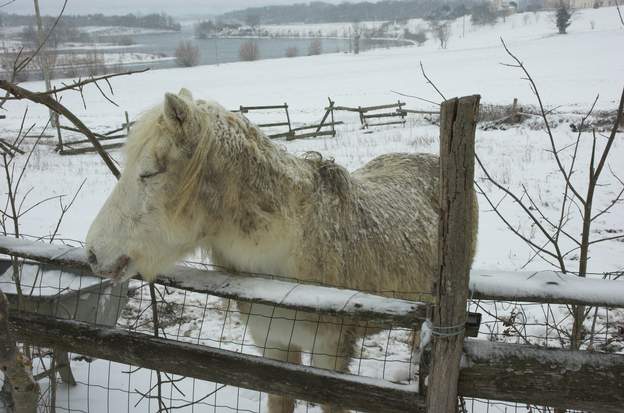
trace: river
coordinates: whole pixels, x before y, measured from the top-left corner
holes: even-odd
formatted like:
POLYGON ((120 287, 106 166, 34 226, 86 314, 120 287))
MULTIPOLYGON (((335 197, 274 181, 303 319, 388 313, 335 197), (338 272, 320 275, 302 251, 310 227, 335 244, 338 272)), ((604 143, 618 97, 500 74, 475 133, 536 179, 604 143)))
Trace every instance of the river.
MULTIPOLYGON (((133 39, 137 45, 128 49, 137 52, 152 53, 167 56, 175 56, 175 50, 181 41, 189 40, 200 49, 200 64, 207 65, 240 61, 239 51, 242 43, 251 40, 247 38, 219 38, 195 39, 192 32, 183 31, 172 33, 134 35, 133 39)), ((290 48, 296 48, 299 55, 307 55, 313 38, 258 38, 252 40, 257 44, 259 59, 281 58, 286 56, 286 50, 290 48)), ((351 48, 350 39, 321 38, 321 53, 349 52, 351 48)), ((401 46, 406 44, 405 42, 389 40, 375 40, 361 39, 360 44, 360 50, 364 51, 376 48, 401 46)), ((172 67, 177 64, 172 59, 148 64, 154 68, 172 67)))

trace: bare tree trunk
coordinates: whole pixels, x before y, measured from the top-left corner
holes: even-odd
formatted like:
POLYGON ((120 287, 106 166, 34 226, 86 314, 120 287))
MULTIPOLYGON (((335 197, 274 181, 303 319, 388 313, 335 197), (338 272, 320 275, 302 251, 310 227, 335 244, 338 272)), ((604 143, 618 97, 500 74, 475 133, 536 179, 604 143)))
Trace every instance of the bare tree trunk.
MULTIPOLYGON (((40 12, 39 4, 39 0, 34 0, 35 13, 36 17, 37 27, 37 34, 38 44, 41 48, 39 59, 41 64, 42 72, 45 84, 46 91, 51 91, 50 71, 48 58, 48 54, 43 45, 45 41, 45 36, 43 30, 43 25, 40 12)), ((50 109, 49 109, 51 124, 55 128, 58 123, 58 115, 50 109)))
POLYGON ((5 378, 10 384, 10 390, 14 407, 13 410, 16 413, 36 413, 39 396, 39 387, 33 377, 31 360, 21 353, 17 348, 16 343, 9 329, 8 308, 8 301, 5 295, 0 290, 0 369, 4 372, 5 378))

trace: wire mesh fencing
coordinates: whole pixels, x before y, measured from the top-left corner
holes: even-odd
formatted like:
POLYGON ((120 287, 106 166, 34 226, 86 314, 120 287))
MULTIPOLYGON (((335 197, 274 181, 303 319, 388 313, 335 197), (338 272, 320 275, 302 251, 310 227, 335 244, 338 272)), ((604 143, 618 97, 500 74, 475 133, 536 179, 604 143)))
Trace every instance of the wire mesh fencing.
MULTIPOLYGON (((480 313, 482 317, 478 338, 490 341, 553 348, 571 349, 571 335, 573 322, 572 306, 563 304, 551 304, 511 301, 473 300, 468 303, 468 310, 480 313)), ((624 353, 624 309, 615 307, 585 307, 584 330, 580 350, 609 353, 624 353)), ((459 412, 491 413, 557 413, 563 410, 550 407, 491 400, 460 397, 459 412)), ((602 274, 604 279, 615 280, 620 279, 621 273, 602 274)), ((571 413, 577 410, 566 410, 571 413)))
MULTIPOLYGON (((116 283, 77 270, 16 259, 0 259, 0 288, 9 298, 12 309, 61 319, 78 320, 94 326, 132 333, 159 337, 171 343, 187 343, 206 348, 219 349, 347 372, 417 388, 418 372, 419 326, 425 317, 418 318, 410 325, 350 316, 344 312, 319 314, 257 302, 252 303, 136 280, 116 283)), ((267 412, 268 394, 244 387, 193 378, 189 375, 171 374, 165 369, 143 367, 137 363, 124 363, 67 352, 52 346, 38 345, 36 338, 20 343, 20 350, 32 360, 33 374, 39 385, 39 411, 107 412, 162 411, 267 412)), ((572 308, 566 305, 470 299, 466 309, 482 316, 478 334, 480 340, 547 347, 569 348, 571 342, 572 308)), ((620 353, 624 352, 624 309, 608 307, 585 307, 585 325, 581 349, 595 352, 620 353)), ((555 412, 553 408, 509 402, 460 397, 458 403, 461 412, 555 412)), ((279 293, 276 303, 287 302, 303 284, 298 280, 266 274, 254 274, 259 290, 273 280, 288 281, 290 287, 279 293)), ((413 301, 432 302, 431 292, 371 291, 384 296, 406 298, 413 301)), ((322 406, 297 400, 296 412, 322 411, 322 406)), ((8 407, 8 389, 5 382, 0 396, 0 407, 8 407)), ((342 309, 353 303, 362 292, 355 291, 345 300, 342 309)), ((190 267, 206 270, 219 268, 200 263, 186 263, 190 267)), ((606 274, 604 278, 617 279, 620 274, 606 274)), ((175 354, 161 354, 163 358, 173 358, 175 354)))
MULTIPOLYGON (((83 274, 74 270, 20 261, 15 268, 13 260, 0 261, 0 288, 9 298, 12 308, 62 319, 77 320, 104 327, 112 327, 135 333, 154 335, 170 340, 329 368, 345 370, 352 374, 407 384, 418 375, 413 372, 415 349, 418 344, 414 329, 341 316, 313 314, 261 304, 240 304, 234 300, 133 280, 115 284, 110 280, 83 274), (341 351, 340 342, 353 346, 351 355, 341 351), (264 338, 252 333, 252 328, 267 331, 264 338), (337 345, 326 345, 328 335, 333 337, 337 345), (19 270, 19 283, 15 282, 14 270, 19 270)), ((191 378, 39 346, 35 343, 21 343, 21 350, 33 360, 33 374, 40 385, 40 411, 96 412, 171 411, 267 412, 267 394, 243 388, 191 378)), ((296 411, 321 411, 321 406, 299 400, 296 411)), ((428 292, 408 294, 415 299, 428 300, 428 292)), ((196 267, 208 267, 197 263, 188 263, 196 267)), ((392 296, 392 292, 385 291, 383 295, 392 296)))

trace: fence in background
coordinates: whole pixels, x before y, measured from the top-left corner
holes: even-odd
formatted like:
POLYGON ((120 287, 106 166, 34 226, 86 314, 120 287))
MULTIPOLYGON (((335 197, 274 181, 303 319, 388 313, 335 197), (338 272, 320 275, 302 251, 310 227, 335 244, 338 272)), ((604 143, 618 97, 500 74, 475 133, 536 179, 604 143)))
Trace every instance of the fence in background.
MULTIPOLYGON (((55 150, 61 155, 76 155, 88 153, 98 152, 89 139, 67 140, 63 138, 62 131, 66 131, 81 134, 82 132, 76 128, 60 125, 60 119, 58 119, 57 134, 58 143, 55 150)), ((96 138, 102 145, 105 150, 115 149, 123 146, 128 135, 131 127, 134 123, 129 120, 128 112, 124 112, 125 121, 120 127, 100 133, 93 133, 96 138)))

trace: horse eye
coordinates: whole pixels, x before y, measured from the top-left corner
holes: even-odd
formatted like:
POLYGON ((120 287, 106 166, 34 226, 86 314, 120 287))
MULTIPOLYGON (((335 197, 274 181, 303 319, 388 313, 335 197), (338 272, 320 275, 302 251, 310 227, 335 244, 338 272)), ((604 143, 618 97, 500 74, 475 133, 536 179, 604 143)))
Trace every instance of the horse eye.
POLYGON ((164 173, 166 170, 166 168, 162 168, 158 170, 153 172, 149 172, 143 173, 139 175, 140 179, 146 179, 151 178, 160 174, 164 173))

